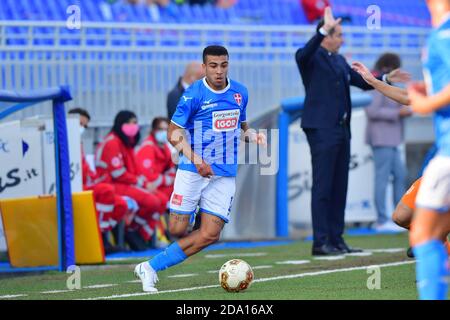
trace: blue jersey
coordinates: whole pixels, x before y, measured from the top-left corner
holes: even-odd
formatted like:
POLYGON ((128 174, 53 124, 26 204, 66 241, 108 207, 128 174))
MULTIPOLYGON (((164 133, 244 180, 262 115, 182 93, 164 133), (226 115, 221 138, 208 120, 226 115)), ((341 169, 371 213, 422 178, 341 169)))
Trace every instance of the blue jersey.
MULTIPOLYGON (((427 94, 433 95, 443 90, 446 86, 450 84, 450 18, 449 18, 437 28, 432 31, 428 39, 426 47, 423 52, 424 77, 427 88, 427 94)), ((434 123, 436 139, 436 143, 438 148, 438 154, 450 156, 450 104, 435 112, 434 117, 434 123)))
MULTIPOLYGON (((236 176, 237 170, 237 159, 241 130, 241 122, 246 122, 246 108, 248 100, 248 92, 245 86, 235 81, 228 79, 228 84, 226 88, 220 91, 213 90, 208 84, 205 78, 193 83, 184 93, 179 102, 171 121, 178 126, 184 128, 192 149, 195 153, 201 156, 204 161, 210 165, 215 175, 222 176, 236 176)), ((197 172, 195 165, 182 154, 178 168, 182 170, 197 172)))

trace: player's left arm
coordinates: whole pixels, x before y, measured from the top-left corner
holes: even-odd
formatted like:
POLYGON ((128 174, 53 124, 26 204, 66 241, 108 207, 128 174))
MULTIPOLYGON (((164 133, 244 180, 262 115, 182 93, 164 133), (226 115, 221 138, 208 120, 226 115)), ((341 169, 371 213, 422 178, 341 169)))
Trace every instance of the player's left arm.
POLYGON ((243 131, 243 135, 241 135, 241 139, 247 143, 254 143, 265 146, 267 145, 267 140, 265 134, 262 133, 258 133, 248 125, 247 119, 246 112, 248 101, 248 92, 246 89, 243 94, 243 105, 240 116, 240 122, 241 130, 243 131))

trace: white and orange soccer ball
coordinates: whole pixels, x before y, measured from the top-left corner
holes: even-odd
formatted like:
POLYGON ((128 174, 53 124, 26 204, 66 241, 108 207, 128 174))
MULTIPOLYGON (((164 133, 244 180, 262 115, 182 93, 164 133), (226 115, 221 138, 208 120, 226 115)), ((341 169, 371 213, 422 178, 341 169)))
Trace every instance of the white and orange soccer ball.
POLYGON ((232 259, 223 264, 219 272, 219 280, 220 284, 226 291, 231 292, 237 292, 245 290, 250 286, 254 278, 254 274, 252 269, 250 265, 246 262, 242 260, 238 259, 232 259))

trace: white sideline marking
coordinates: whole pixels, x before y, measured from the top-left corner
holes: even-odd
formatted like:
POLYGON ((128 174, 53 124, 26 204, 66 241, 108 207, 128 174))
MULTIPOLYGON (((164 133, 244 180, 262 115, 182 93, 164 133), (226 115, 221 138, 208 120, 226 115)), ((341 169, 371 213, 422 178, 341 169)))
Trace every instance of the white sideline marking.
MULTIPOLYGON (((289 275, 257 279, 253 282, 265 282, 270 281, 287 279, 300 278, 310 276, 315 276, 334 273, 360 270, 364 270, 370 267, 386 267, 397 266, 415 263, 415 261, 402 261, 398 262, 375 265, 372 265, 356 267, 346 268, 304 273, 289 275)), ((154 294, 158 294, 178 292, 192 291, 197 290, 220 287, 219 285, 209 285, 207 286, 203 286, 170 290, 161 291, 154 293, 144 292, 128 294, 106 296, 83 299, 84 300, 100 300, 120 298, 124 298, 142 296, 154 294)))
POLYGON ((274 267, 271 265, 259 265, 261 266, 257 266, 251 267, 253 270, 258 269, 265 269, 274 267))
POLYGON ((205 255, 205 258, 221 258, 230 256, 237 257, 251 257, 264 256, 268 254, 265 252, 258 252, 256 253, 240 253, 222 254, 209 254, 205 255))
POLYGON ((27 296, 27 294, 19 294, 15 295, 6 295, 0 296, 0 299, 9 299, 14 298, 27 296))
POLYGON ((75 290, 52 290, 48 291, 40 292, 43 294, 49 294, 64 293, 73 291, 75 290))
POLYGON ((404 248, 387 248, 385 249, 367 249, 366 251, 377 253, 394 253, 398 252, 405 251, 407 250, 404 248))
POLYGON ((316 272, 311 272, 299 274, 281 276, 273 277, 258 279, 254 280, 254 282, 264 282, 278 280, 286 279, 299 278, 308 276, 312 276, 321 275, 340 272, 344 272, 360 270, 364 270, 370 267, 385 267, 398 266, 408 264, 415 263, 415 261, 401 261, 399 262, 390 263, 375 265, 363 266, 338 269, 320 271, 316 272))
POLYGON ((128 281, 125 283, 141 283, 141 280, 130 280, 132 281, 128 281))
MULTIPOLYGON (((99 285, 95 285, 85 286, 81 288, 83 289, 90 289, 105 288, 115 286, 117 286, 117 284, 97 284, 99 285)), ((50 294, 65 293, 69 292, 76 291, 75 289, 73 290, 53 290, 41 292, 41 294, 50 294)))
POLYGON ((193 274, 180 274, 168 276, 168 278, 178 278, 189 277, 196 276, 199 274, 195 273, 191 273, 193 274))
POLYGON ((310 263, 310 260, 289 260, 285 261, 280 261, 274 262, 277 264, 289 264, 298 265, 310 263))
POLYGON ((373 252, 365 251, 362 252, 348 253, 345 254, 345 256, 370 256, 374 253, 373 252))
POLYGON ((315 260, 330 260, 328 261, 337 260, 341 260, 345 258, 345 255, 337 255, 335 256, 330 256, 318 257, 314 257, 315 260))
POLYGON ((117 286, 117 284, 99 284, 97 285, 92 285, 83 287, 83 289, 90 289, 105 288, 110 287, 117 286))

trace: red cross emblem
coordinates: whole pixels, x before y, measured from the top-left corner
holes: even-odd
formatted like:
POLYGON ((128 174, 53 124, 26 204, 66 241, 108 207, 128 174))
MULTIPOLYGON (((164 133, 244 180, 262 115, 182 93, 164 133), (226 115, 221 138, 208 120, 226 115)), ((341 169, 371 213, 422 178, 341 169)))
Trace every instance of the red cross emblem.
POLYGON ((242 97, 240 93, 236 93, 235 95, 234 93, 234 98, 238 105, 240 106, 242 102, 242 97))

